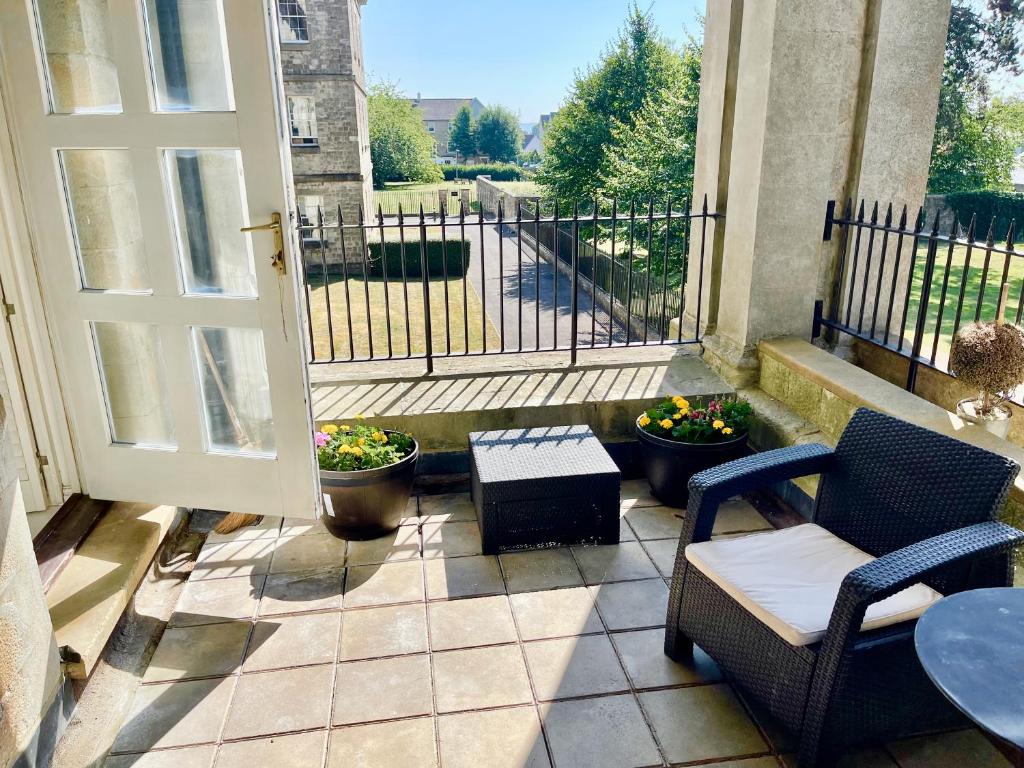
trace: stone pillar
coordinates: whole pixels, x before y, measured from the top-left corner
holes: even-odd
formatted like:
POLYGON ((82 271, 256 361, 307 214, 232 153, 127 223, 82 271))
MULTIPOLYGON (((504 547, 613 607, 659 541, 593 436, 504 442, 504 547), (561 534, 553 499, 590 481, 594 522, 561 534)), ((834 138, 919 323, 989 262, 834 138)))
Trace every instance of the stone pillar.
MULTIPOLYGON (((809 337, 815 300, 825 296, 834 257, 834 244, 821 242, 826 202, 867 192, 900 200, 924 195, 950 0, 854 0, 844 3, 823 3, 806 0, 733 0, 729 4, 709 0, 702 77, 694 197, 698 201, 707 193, 710 207, 726 214, 725 222, 708 229, 715 233, 706 257, 702 302, 706 359, 734 384, 746 384, 756 379, 756 343, 762 338, 788 334, 809 337)), ((695 312, 695 259, 691 251, 687 315, 695 312)))
POLYGON ((58 693, 63 681, 59 658, 35 558, 24 507, 21 500, 17 469, 11 457, 7 423, 0 403, 0 647, 3 651, 0 655, 0 766, 13 765, 19 756, 25 755, 28 765, 47 764, 58 730, 52 718, 59 717, 58 693))

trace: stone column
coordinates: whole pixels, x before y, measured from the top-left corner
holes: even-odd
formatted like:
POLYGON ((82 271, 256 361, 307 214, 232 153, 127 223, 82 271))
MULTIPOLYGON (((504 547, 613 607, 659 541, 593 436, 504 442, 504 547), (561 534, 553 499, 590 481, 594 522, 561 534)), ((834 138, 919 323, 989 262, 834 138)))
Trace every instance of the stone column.
MULTIPOLYGON (((900 200, 922 195, 926 179, 950 0, 854 0, 837 4, 796 0, 734 0, 729 4, 709 0, 698 134, 695 200, 708 193, 710 206, 726 213, 726 220, 713 228, 715 245, 705 269, 702 304, 706 309, 705 358, 735 385, 756 379, 756 343, 762 338, 789 334, 809 337, 815 300, 825 296, 834 257, 834 243, 821 242, 826 202, 867 192, 900 200)), ((695 260, 691 254, 687 309, 692 314, 695 303, 695 260)))
POLYGON ((42 760, 52 751, 58 728, 52 720, 58 708, 57 695, 62 683, 60 663, 49 614, 43 593, 24 507, 21 500, 17 469, 11 457, 7 421, 0 403, 0 647, 3 651, 0 655, 0 765, 13 765, 17 757, 26 754, 27 764, 35 765, 35 755, 42 760))

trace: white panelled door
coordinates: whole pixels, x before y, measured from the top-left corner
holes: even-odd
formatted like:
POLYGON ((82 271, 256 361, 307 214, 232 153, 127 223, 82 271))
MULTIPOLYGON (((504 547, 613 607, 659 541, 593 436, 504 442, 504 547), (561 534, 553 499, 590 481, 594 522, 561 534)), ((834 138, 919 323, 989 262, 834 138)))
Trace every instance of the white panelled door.
POLYGON ((0 47, 20 164, 20 178, 29 211, 50 329, 56 346, 85 490, 94 497, 263 514, 315 517, 320 502, 313 455, 304 333, 300 332, 298 271, 288 219, 290 171, 276 43, 276 11, 266 0, 0 0, 0 47), (283 238, 265 225, 283 214, 283 238))

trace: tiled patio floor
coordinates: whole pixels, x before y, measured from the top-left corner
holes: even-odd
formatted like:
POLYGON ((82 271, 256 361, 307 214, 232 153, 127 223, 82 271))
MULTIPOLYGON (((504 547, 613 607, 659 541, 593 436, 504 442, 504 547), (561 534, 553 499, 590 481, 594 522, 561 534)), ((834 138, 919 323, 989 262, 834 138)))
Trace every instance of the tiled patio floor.
MULTIPOLYGON (((107 761, 108 768, 256 768, 260 766, 307 768, 623 768, 697 764, 733 768, 775 768, 792 764, 789 745, 769 723, 757 723, 708 658, 698 652, 694 666, 673 664, 661 651, 667 589, 680 522, 673 509, 658 506, 639 482, 624 483, 621 542, 618 546, 570 548, 482 557, 473 508, 466 495, 425 496, 412 501, 406 525, 385 540, 345 543, 312 524, 271 521, 228 537, 211 536, 199 557, 107 761)), ((994 766, 1007 764, 978 732, 963 731, 939 737, 911 740, 850 757, 848 766, 994 766)), ((724 507, 715 530, 721 536, 771 527, 748 503, 736 500, 724 507)))

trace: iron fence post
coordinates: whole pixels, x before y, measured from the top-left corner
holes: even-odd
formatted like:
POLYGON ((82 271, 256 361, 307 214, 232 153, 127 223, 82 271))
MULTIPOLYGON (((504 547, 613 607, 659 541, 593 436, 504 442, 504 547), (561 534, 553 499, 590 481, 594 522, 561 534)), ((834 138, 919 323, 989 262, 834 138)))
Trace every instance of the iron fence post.
POLYGON ((578 285, 579 257, 579 226, 578 203, 573 203, 572 246, 572 261, 571 294, 570 300, 571 310, 570 315, 571 319, 570 344, 570 365, 575 367, 577 360, 577 349, 578 343, 577 339, 578 323, 577 311, 578 307, 577 295, 578 285))
POLYGON ((938 211, 935 216, 933 227, 928 237, 928 246, 926 256, 926 260, 913 342, 907 377, 906 390, 913 393, 915 388, 918 367, 930 300, 931 287, 936 259, 938 240, 939 216, 938 211))
MULTIPOLYGON (((426 245, 427 237, 427 230, 424 215, 424 211, 421 204, 419 222, 421 276, 423 291, 425 342, 426 368, 427 375, 433 373, 433 352, 430 297, 429 287, 427 249, 426 245)), ((442 244, 442 260, 447 260, 446 244, 442 244)))

